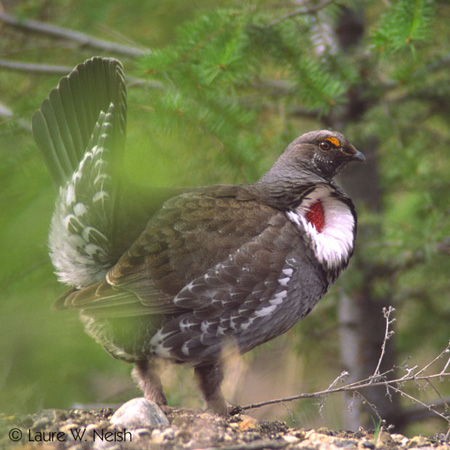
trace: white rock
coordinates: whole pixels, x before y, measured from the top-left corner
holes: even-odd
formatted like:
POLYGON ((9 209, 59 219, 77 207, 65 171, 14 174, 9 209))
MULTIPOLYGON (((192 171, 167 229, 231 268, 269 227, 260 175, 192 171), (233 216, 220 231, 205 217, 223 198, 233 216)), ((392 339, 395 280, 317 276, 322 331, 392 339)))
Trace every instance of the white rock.
POLYGON ((156 428, 169 425, 167 417, 157 404, 142 397, 139 397, 131 400, 122 405, 113 415, 110 420, 113 425, 128 429, 147 428, 156 428))

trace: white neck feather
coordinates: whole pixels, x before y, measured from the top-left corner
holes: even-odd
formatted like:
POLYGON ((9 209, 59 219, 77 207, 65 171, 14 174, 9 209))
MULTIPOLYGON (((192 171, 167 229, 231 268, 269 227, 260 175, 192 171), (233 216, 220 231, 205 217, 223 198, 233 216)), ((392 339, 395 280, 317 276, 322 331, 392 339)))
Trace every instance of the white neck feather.
POLYGON ((353 251, 355 227, 355 219, 349 206, 337 198, 332 197, 330 189, 326 186, 320 186, 307 196, 299 207, 287 213, 288 218, 306 232, 311 241, 311 245, 320 263, 329 269, 339 268, 342 264, 347 262, 353 251), (318 200, 321 201, 324 213, 325 225, 320 233, 313 224, 307 221, 305 216, 310 206, 318 200))

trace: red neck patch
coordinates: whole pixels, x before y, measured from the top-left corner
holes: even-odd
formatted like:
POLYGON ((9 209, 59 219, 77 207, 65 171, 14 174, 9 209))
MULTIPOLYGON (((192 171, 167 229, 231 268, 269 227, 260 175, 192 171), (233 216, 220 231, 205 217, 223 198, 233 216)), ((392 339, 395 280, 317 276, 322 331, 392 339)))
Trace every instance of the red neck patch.
POLYGON ((324 209, 323 211, 322 201, 318 200, 311 204, 308 210, 305 215, 306 220, 310 223, 315 226, 316 230, 321 233, 325 224, 324 209))

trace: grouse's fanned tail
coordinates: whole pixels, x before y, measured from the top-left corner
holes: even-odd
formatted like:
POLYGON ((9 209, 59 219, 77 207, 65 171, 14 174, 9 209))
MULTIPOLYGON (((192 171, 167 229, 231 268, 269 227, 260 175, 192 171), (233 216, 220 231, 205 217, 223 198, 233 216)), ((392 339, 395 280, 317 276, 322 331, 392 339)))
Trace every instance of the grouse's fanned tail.
POLYGON ((39 110, 33 115, 33 134, 49 170, 52 179, 56 186, 62 186, 71 176, 81 161, 89 143, 96 123, 101 111, 106 112, 112 102, 114 106, 114 118, 112 124, 112 141, 114 145, 114 158, 120 158, 123 150, 126 130, 126 91, 122 66, 120 62, 114 59, 94 57, 77 66, 69 76, 62 78, 57 88, 51 91, 49 98, 44 101, 39 110))
POLYGON ((111 266, 116 262, 115 249, 115 232, 117 225, 115 206, 119 180, 116 169, 122 160, 126 128, 126 91, 122 66, 116 59, 93 58, 80 65, 68 76, 62 79, 57 88, 53 90, 33 117, 33 133, 47 165, 54 184, 60 188, 49 239, 51 257, 60 280, 73 286, 86 286, 102 279, 111 266))

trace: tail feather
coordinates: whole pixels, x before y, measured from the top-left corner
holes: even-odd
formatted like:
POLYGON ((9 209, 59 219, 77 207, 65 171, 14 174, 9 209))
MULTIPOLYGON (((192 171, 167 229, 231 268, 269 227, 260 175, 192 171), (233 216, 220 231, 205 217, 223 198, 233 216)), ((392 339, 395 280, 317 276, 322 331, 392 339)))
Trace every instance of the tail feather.
POLYGON ((50 254, 60 280, 72 286, 83 287, 101 280, 117 260, 116 239, 117 218, 116 204, 119 191, 120 177, 117 172, 122 159, 126 127, 126 94, 122 66, 116 59, 93 58, 77 66, 71 74, 61 80, 57 88, 53 90, 33 117, 33 133, 46 162, 53 182, 60 189, 53 217, 49 239, 50 254))
POLYGON ((120 62, 114 59, 95 57, 77 66, 71 74, 61 80, 57 88, 51 91, 49 98, 44 101, 33 117, 33 134, 49 170, 51 177, 56 187, 64 185, 76 170, 86 151, 99 116, 100 111, 106 112, 112 102, 115 109, 112 127, 112 140, 114 144, 114 158, 118 160, 122 156, 126 130, 126 91, 123 71, 120 62))
POLYGON ((54 214, 52 220, 49 238, 50 254, 60 280, 70 285, 78 287, 89 285, 102 279, 115 262, 114 251, 114 213, 116 197, 116 186, 110 172, 110 165, 107 157, 111 150, 112 139, 109 133, 112 129, 113 106, 112 103, 106 114, 101 111, 92 137, 90 147, 67 183, 61 187, 54 214))

